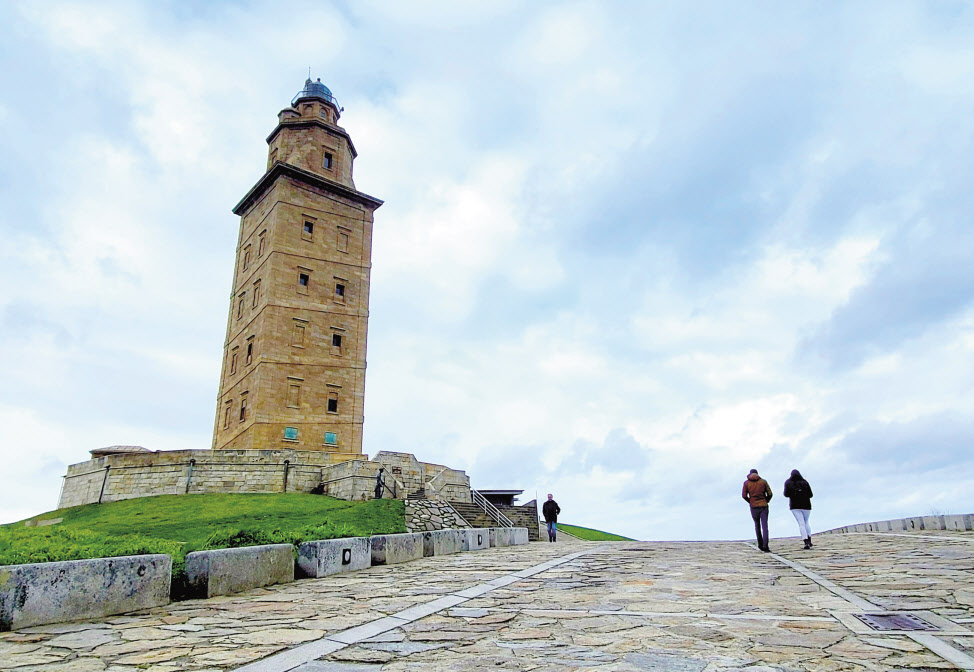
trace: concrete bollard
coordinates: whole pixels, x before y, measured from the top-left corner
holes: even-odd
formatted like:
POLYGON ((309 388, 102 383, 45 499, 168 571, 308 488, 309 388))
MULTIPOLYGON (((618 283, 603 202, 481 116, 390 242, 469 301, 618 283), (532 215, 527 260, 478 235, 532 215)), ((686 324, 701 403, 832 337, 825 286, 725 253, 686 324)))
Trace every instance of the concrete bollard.
POLYGON ((0 567, 0 631, 74 620, 92 619, 169 604, 172 562, 170 556, 159 554, 4 566, 0 567))
POLYGON ((188 553, 186 559, 186 571, 189 587, 189 596, 196 598, 204 598, 235 593, 259 587, 294 581, 294 546, 290 544, 267 545, 202 551, 188 553))
POLYGON ((511 537, 511 545, 527 545, 530 541, 528 530, 527 528, 512 528, 511 537))
POLYGON ((484 550, 490 548, 489 532, 489 528, 474 528, 465 530, 465 538, 463 542, 463 551, 469 551, 484 550))
POLYGON ((369 568, 372 563, 370 538, 363 537, 303 542, 298 549, 298 574, 303 577, 317 578, 333 574, 369 568))
POLYGON ((424 557, 424 542, 422 533, 406 533, 402 534, 380 535, 371 537, 371 565, 384 565, 410 561, 424 557))
POLYGON ((498 547, 506 547, 511 545, 511 528, 503 527, 505 528, 489 528, 489 544, 491 548, 498 547))
POLYGON ((466 529, 444 529, 432 532, 432 538, 434 555, 438 556, 458 553, 464 550, 464 544, 466 537, 466 529))

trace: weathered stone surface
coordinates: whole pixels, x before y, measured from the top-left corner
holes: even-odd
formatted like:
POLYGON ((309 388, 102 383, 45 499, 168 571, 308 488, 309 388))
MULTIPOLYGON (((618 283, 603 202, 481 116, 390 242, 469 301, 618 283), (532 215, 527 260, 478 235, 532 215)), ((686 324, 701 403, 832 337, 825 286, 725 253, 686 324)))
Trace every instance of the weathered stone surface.
POLYGON ((527 528, 512 528, 511 539, 511 545, 525 545, 529 543, 529 532, 527 528))
POLYGON ((171 558, 167 555, 144 555, 99 559, 20 565, 0 567, 0 631, 56 622, 95 618, 168 604, 171 579, 171 558))
POLYGON ((493 527, 489 529, 489 543, 490 547, 506 547, 511 545, 512 535, 512 528, 497 528, 493 527))
POLYGON ((464 551, 464 544, 466 540, 467 530, 461 530, 448 529, 432 531, 432 540, 434 555, 438 556, 458 553, 464 551))
POLYGON ((423 537, 422 533, 407 533, 403 534, 381 535, 371 537, 371 556, 373 565, 385 565, 411 561, 424 557, 423 537))
POLYGON ((294 581, 294 547, 289 544, 269 545, 193 552, 188 554, 186 560, 186 573, 191 592, 195 597, 210 597, 231 594, 259 587, 294 581))
POLYGON ((469 551, 485 550, 490 547, 489 528, 473 528, 464 531, 463 551, 469 551))
POLYGON ((370 538, 364 537, 314 541, 304 543, 299 546, 297 563, 301 576, 315 578, 338 573, 368 568, 372 563, 370 538))

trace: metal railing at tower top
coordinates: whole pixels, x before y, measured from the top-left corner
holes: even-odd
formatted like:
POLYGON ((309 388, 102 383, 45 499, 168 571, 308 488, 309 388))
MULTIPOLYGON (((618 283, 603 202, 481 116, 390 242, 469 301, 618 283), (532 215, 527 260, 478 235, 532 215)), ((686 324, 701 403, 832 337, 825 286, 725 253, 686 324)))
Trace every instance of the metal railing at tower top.
POLYGON ((313 81, 309 78, 305 83, 305 87, 292 99, 291 103, 292 107, 301 99, 314 98, 318 98, 335 105, 335 107, 341 109, 338 100, 332 93, 328 87, 321 83, 320 79, 313 81))
POLYGON ((483 509, 486 515, 503 527, 514 527, 513 523, 479 492, 471 488, 471 498, 473 504, 483 509))

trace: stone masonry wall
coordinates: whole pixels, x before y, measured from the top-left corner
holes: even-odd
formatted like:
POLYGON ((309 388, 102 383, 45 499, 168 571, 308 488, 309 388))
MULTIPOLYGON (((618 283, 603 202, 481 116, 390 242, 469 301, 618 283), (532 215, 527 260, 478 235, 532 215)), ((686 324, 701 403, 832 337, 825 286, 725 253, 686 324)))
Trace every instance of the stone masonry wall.
POLYGON ((336 454, 316 451, 267 450, 239 451, 189 450, 108 455, 69 466, 65 477, 58 508, 63 508, 91 503, 115 501, 153 495, 229 492, 308 492, 321 482, 323 467, 330 465, 336 454))
POLYGON ((463 519, 447 502, 430 500, 406 500, 405 505, 405 519, 408 532, 419 532, 443 529, 462 529, 471 527, 463 519))

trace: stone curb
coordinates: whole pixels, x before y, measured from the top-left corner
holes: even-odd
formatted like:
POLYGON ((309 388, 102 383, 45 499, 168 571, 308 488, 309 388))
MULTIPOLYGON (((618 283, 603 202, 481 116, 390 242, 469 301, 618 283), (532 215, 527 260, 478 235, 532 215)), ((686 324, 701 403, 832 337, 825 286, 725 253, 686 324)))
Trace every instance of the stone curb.
POLYGON ((156 554, 4 566, 0 566, 0 632, 37 625, 95 618, 161 606, 169 604, 172 560, 169 555, 156 554))

